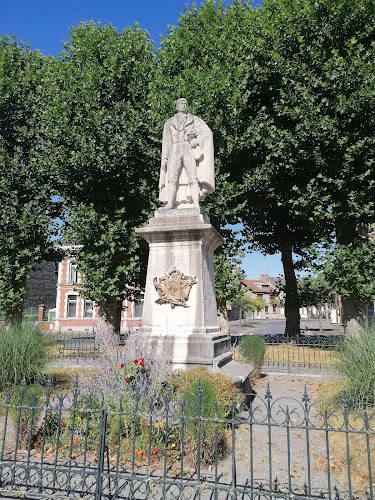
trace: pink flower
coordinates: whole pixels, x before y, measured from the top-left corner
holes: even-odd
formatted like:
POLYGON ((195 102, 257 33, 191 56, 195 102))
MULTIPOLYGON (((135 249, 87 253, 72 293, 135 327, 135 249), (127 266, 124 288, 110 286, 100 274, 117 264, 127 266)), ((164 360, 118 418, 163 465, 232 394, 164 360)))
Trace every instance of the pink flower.
POLYGON ((130 382, 130 378, 128 377, 126 377, 125 380, 127 383, 130 382))

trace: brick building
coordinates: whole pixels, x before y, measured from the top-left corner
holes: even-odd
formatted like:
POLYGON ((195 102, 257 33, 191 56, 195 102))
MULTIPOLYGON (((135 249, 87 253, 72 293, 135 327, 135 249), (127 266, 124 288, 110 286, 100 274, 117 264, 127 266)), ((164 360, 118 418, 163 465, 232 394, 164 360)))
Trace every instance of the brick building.
MULTIPOLYGON (((63 332, 66 331, 84 331, 91 330, 98 321, 99 317, 99 308, 92 300, 83 298, 77 289, 77 284, 81 282, 74 259, 68 258, 58 264, 58 272, 55 316, 54 323, 54 330, 63 332)), ((124 301, 124 308, 122 312, 121 331, 124 332, 131 328, 135 328, 140 327, 143 308, 143 292, 134 293, 136 300, 132 301, 128 300, 124 301)), ((70 246, 68 249, 74 251, 74 246, 70 246)))

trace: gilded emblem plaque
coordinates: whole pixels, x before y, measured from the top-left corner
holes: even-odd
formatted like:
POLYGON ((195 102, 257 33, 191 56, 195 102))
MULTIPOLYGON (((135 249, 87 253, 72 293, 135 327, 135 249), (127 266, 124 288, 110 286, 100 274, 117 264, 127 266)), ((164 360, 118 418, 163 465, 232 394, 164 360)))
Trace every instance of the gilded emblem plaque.
POLYGON ((167 273, 166 273, 160 278, 154 277, 153 282, 156 290, 159 296, 155 302, 158 304, 170 304, 172 309, 176 306, 189 307, 186 303, 188 299, 192 286, 197 283, 196 277, 186 276, 174 267, 167 273))

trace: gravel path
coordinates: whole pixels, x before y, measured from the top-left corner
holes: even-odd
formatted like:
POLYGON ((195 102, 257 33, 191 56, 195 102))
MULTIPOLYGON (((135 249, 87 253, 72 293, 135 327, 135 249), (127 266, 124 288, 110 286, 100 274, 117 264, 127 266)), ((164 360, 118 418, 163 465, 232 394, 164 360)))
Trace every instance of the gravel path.
MULTIPOLYGON (((343 495, 339 498, 346 498, 346 487, 336 483, 327 470, 325 431, 314 429, 314 424, 320 427, 319 413, 313 403, 318 397, 317 391, 319 383, 327 380, 327 376, 321 375, 312 376, 279 373, 265 376, 258 380, 254 388, 257 394, 252 404, 254 425, 245 424, 239 427, 236 433, 236 478, 238 483, 243 484, 247 481, 256 485, 262 485, 269 491, 270 486, 280 493, 293 492, 328 499, 328 490, 335 499, 335 487, 343 495), (269 401, 271 417, 268 417, 266 392, 269 385, 272 397, 269 401), (306 432, 306 406, 309 414, 309 430, 306 432), (310 400, 305 404, 303 400, 306 387, 310 400), (253 465, 253 474, 251 477, 250 468, 251 461, 253 465), (289 417, 290 426, 286 425, 289 417)), ((229 456, 220 468, 224 474, 231 470, 232 460, 229 456)), ((245 411, 241 416, 248 417, 245 411)))

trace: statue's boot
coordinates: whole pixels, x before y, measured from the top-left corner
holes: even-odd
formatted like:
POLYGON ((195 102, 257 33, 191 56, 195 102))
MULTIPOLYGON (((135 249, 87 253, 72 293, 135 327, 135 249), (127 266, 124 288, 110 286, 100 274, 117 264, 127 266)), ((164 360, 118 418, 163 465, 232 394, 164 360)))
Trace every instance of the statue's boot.
POLYGON ((176 183, 173 183, 169 182, 168 185, 168 200, 167 205, 166 205, 159 210, 169 210, 174 208, 174 204, 176 193, 176 188, 177 190, 176 183))
POLYGON ((196 182, 192 183, 191 188, 191 192, 193 204, 195 208, 199 208, 199 199, 200 191, 199 187, 198 182, 197 180, 196 182))

